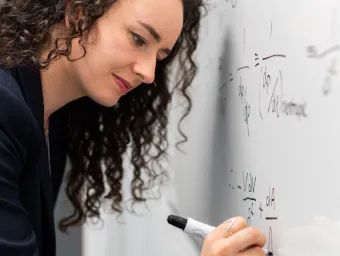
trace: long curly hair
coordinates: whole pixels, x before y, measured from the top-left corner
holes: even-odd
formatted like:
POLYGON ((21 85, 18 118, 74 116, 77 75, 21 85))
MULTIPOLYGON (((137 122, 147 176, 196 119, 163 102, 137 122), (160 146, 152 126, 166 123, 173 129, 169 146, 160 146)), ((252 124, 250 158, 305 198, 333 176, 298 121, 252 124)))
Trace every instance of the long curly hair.
MULTIPOLYGON (((71 169, 67 176, 66 194, 73 206, 73 212, 59 222, 60 231, 67 232, 68 227, 79 225, 85 222, 87 218, 100 218, 100 208, 104 198, 109 201, 114 212, 123 213, 122 181, 124 176, 123 161, 125 156, 129 158, 133 167, 133 176, 131 184, 132 203, 143 202, 147 199, 147 191, 167 179, 167 173, 161 164, 167 159, 168 137, 167 131, 169 104, 175 92, 180 93, 185 100, 185 111, 178 124, 178 129, 183 139, 176 144, 187 142, 187 136, 181 131, 180 124, 191 110, 191 102, 188 90, 196 73, 196 67, 193 55, 197 47, 200 23, 204 6, 202 0, 182 0, 184 8, 184 25, 180 36, 170 56, 156 65, 155 83, 150 85, 142 85, 120 99, 114 107, 108 108, 95 103, 88 98, 84 98, 71 102, 62 109, 67 114, 68 154, 71 164, 71 169), (175 60, 179 63, 178 79, 172 88, 169 83, 170 66, 175 60)), ((71 41, 78 37, 86 55, 83 40, 95 21, 105 13, 117 0, 4 0, 0 7, 0 67, 5 68, 32 65, 41 69, 47 68, 51 62, 63 56, 69 57, 71 52, 71 41), (53 25, 64 23, 66 3, 70 3, 69 10, 66 14, 70 24, 67 36, 52 42, 50 32, 53 25), (39 49, 45 45, 53 46, 47 57, 43 59, 39 58, 39 49), (82 8, 81 17, 75 18, 75 12, 82 8), (60 48, 61 40, 66 47, 60 48)))

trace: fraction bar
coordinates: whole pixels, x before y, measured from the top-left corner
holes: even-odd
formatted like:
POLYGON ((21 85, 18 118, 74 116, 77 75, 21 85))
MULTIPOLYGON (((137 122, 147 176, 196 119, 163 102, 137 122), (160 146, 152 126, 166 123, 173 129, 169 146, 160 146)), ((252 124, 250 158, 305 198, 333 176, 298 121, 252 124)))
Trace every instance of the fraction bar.
POLYGON ((277 220, 279 218, 275 217, 267 217, 264 219, 269 220, 277 220))

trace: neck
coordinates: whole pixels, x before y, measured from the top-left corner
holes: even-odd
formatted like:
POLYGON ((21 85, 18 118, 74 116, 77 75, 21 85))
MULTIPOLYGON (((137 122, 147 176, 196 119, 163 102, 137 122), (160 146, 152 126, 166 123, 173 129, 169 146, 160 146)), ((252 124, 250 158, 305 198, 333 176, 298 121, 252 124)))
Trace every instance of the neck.
MULTIPOLYGON (((42 86, 43 99, 44 107, 44 122, 45 130, 49 129, 48 128, 48 119, 53 113, 67 104, 72 101, 80 98, 86 96, 81 84, 76 78, 75 73, 73 69, 73 63, 69 61, 66 57, 62 56, 54 61, 49 65, 47 69, 40 71, 40 74, 42 86)), ((52 40, 56 40, 58 35, 63 35, 64 28, 62 25, 54 28, 51 33, 52 40)), ((46 49, 42 48, 40 52, 42 57, 46 58, 52 47, 47 47, 46 49)))
POLYGON ((80 98, 86 96, 80 84, 76 79, 72 71, 72 64, 64 56, 59 59, 51 63, 47 70, 43 70, 40 72, 42 87, 44 106, 44 115, 45 129, 49 128, 48 127, 48 120, 51 115, 56 111, 72 101, 80 98))

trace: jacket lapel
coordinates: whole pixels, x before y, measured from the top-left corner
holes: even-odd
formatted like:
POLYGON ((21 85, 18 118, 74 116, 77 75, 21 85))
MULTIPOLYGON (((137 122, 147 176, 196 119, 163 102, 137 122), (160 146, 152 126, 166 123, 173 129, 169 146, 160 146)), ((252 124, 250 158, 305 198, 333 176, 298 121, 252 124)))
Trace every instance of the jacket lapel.
POLYGON ((44 107, 43 100, 42 87, 40 77, 40 73, 38 70, 34 70, 24 67, 26 68, 22 68, 16 69, 16 77, 28 105, 31 111, 34 116, 39 128, 40 132, 41 144, 43 147, 41 159, 39 167, 41 171, 41 197, 43 202, 44 210, 46 215, 46 219, 48 223, 50 231, 50 235, 55 239, 55 232, 53 212, 53 196, 52 185, 49 167, 48 156, 48 150, 44 133, 44 107))

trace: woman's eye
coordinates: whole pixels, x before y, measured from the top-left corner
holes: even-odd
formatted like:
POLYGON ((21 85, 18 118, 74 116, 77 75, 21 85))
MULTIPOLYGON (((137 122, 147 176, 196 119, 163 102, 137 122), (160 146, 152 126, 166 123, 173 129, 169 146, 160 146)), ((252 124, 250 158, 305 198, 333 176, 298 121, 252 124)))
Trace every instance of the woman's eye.
POLYGON ((134 42, 137 46, 141 46, 140 47, 145 45, 146 43, 144 39, 140 36, 134 33, 132 33, 133 38, 134 42))

